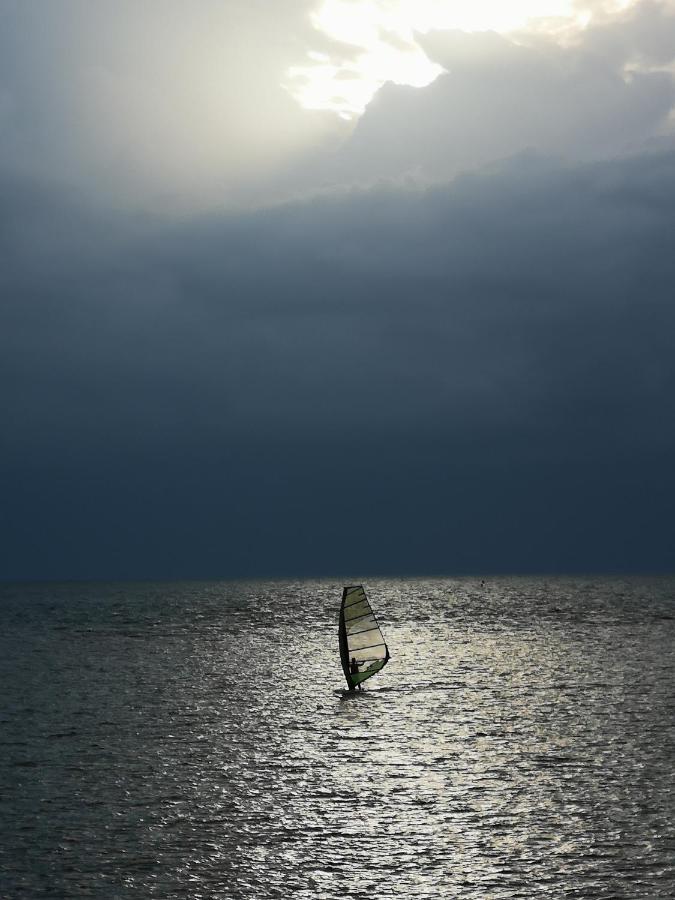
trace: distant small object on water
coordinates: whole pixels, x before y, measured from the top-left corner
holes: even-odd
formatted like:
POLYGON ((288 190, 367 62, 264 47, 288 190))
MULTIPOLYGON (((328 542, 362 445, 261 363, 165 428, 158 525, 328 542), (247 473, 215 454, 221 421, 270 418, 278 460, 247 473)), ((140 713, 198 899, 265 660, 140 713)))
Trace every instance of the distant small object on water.
POLYGON ((344 586, 339 618, 339 645, 340 659, 349 690, 361 689, 361 683, 378 672, 386 665, 390 657, 383 635, 362 585, 344 586))

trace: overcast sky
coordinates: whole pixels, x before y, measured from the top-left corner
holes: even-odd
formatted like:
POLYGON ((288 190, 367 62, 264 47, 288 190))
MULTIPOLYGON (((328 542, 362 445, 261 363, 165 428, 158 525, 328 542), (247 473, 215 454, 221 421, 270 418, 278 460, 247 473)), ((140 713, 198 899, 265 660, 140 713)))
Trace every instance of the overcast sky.
POLYGON ((463 4, 286 0, 114 0, 0 0, 0 578, 122 578, 247 576, 649 571, 675 570, 675 3, 552 3, 510 4, 478 3, 469 22, 463 4))

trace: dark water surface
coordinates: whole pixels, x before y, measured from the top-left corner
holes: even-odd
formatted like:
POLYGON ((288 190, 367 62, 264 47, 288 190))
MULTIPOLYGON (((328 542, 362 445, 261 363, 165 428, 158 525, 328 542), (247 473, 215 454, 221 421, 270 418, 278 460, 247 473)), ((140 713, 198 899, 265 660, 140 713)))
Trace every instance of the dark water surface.
POLYGON ((393 654, 390 664, 360 695, 346 696, 337 657, 337 612, 343 584, 335 582, 0 585, 0 898, 334 898, 673 898, 675 890, 675 579, 501 579, 376 580, 365 583, 393 654))

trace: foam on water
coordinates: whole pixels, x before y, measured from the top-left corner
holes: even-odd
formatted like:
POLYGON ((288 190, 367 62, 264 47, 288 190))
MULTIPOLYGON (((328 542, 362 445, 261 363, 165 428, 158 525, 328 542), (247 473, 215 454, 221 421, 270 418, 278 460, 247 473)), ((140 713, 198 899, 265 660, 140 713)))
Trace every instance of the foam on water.
POLYGON ((6 585, 0 589, 0 897, 23 897, 359 898, 671 898, 675 892, 675 697, 675 579, 515 579, 366 582, 392 654, 391 664, 360 693, 347 695, 337 655, 337 616, 341 582, 211 583, 120 585, 6 585))

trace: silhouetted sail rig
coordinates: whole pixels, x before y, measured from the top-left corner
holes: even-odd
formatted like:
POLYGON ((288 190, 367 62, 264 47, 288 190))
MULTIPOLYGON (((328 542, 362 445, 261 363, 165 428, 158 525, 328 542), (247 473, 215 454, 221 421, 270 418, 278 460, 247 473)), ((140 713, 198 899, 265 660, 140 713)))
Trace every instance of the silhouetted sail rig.
POLYGON ((390 658, 389 652, 381 631, 362 585, 344 586, 339 618, 339 645, 342 668, 350 690, 354 689, 384 667, 390 658))

